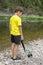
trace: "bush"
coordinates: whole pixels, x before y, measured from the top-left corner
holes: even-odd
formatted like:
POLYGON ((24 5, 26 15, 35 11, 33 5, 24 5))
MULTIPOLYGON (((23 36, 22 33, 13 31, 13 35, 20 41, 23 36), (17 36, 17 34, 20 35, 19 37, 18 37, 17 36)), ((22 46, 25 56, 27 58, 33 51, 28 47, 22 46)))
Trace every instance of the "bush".
MULTIPOLYGON (((22 20, 43 20, 43 16, 35 16, 30 15, 26 16, 22 16, 22 18, 21 16, 22 20)), ((0 20, 9 20, 11 16, 0 16, 0 20)))

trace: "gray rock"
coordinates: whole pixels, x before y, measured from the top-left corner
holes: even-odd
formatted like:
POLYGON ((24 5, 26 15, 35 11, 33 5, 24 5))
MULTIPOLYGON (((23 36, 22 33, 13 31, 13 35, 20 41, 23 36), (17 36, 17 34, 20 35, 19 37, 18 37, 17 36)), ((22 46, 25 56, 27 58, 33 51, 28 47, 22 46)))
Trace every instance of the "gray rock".
MULTIPOLYGON (((21 60, 20 61, 16 60, 18 61, 12 61, 14 60, 10 59, 10 50, 11 52, 10 48, 4 50, 0 52, 0 65, 43 65, 43 39, 37 39, 39 40, 27 41, 28 44, 25 44, 26 50, 27 50, 32 51, 30 52, 34 55, 33 56, 28 58, 24 51, 22 47, 22 45, 20 45, 19 49, 20 47, 19 51, 19 54, 17 55, 21 56, 21 60)), ((25 41, 25 43, 26 43, 26 42, 25 41)), ((28 52, 29 51, 27 51, 27 52, 28 52)))

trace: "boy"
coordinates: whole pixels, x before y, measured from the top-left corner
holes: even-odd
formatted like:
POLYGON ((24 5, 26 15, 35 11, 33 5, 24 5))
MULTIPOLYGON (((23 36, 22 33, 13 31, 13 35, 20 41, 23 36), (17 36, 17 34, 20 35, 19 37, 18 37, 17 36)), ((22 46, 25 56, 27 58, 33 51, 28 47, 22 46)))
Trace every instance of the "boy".
POLYGON ((22 25, 20 16, 23 14, 23 9, 20 7, 15 9, 15 13, 10 19, 10 26, 9 24, 10 29, 11 39, 12 44, 11 49, 11 59, 16 60, 20 60, 21 58, 16 55, 18 55, 18 51, 21 40, 23 40, 22 25))

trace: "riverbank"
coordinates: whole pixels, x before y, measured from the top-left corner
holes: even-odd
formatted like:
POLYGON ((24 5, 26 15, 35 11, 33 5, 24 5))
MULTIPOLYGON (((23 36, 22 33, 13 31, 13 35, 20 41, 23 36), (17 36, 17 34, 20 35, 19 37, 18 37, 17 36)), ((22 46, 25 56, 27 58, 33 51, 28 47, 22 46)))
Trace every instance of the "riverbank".
POLYGON ((26 48, 26 49, 31 51, 33 55, 32 57, 28 58, 24 52, 22 46, 20 44, 19 51, 18 55, 21 56, 21 60, 19 61, 14 61, 10 59, 10 50, 11 52, 10 48, 4 50, 0 52, 0 65, 32 65, 30 64, 35 65, 43 65, 43 39, 37 39, 39 40, 28 41, 24 42, 29 44, 25 44, 26 48))

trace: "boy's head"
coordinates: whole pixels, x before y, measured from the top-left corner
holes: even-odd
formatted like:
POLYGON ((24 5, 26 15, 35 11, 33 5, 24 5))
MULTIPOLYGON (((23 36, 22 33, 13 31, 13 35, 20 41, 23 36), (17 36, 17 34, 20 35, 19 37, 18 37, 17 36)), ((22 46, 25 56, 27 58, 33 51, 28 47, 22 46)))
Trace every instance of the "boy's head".
POLYGON ((15 13, 19 16, 21 16, 23 13, 23 8, 21 7, 19 7, 15 9, 15 13))

